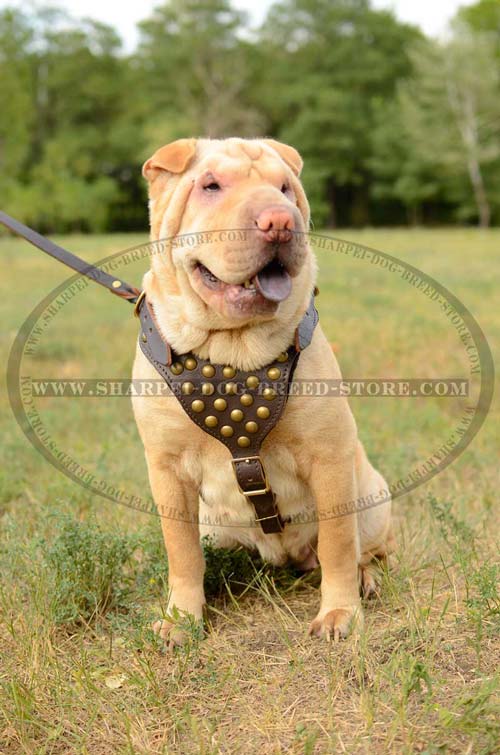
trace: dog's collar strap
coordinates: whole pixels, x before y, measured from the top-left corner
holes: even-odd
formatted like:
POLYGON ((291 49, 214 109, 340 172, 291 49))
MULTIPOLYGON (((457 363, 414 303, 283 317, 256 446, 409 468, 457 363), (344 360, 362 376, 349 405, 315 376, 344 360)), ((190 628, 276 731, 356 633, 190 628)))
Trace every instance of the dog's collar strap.
POLYGON ((313 296, 295 334, 294 344, 269 364, 258 370, 246 371, 238 370, 228 365, 213 364, 192 354, 176 355, 162 337, 156 322, 153 308, 142 294, 134 308, 141 324, 139 342, 142 352, 163 378, 192 421, 228 448, 232 456, 232 463, 239 489, 255 510, 255 519, 266 534, 282 532, 284 525, 274 493, 270 487, 260 453, 262 443, 281 417, 287 401, 289 387, 300 353, 311 341, 318 318, 313 296))

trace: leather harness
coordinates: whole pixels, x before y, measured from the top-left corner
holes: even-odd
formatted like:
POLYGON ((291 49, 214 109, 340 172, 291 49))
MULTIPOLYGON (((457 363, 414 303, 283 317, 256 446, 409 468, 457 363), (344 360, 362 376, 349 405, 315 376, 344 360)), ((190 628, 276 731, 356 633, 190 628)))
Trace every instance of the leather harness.
POLYGON ((294 343, 271 362, 258 370, 246 371, 238 370, 230 365, 213 364, 191 353, 176 355, 160 333, 151 303, 147 301, 145 293, 93 266, 6 214, 0 211, 0 223, 56 259, 107 288, 113 293, 134 304, 134 311, 140 322, 139 344, 142 352, 163 378, 191 420, 203 430, 225 445, 231 453, 233 467, 239 489, 255 510, 255 520, 266 534, 283 532, 285 522, 280 515, 275 495, 270 486, 260 454, 261 445, 282 415, 288 398, 289 386, 301 352, 310 344, 319 317, 313 301, 317 290, 312 293, 308 308, 295 332, 294 343))

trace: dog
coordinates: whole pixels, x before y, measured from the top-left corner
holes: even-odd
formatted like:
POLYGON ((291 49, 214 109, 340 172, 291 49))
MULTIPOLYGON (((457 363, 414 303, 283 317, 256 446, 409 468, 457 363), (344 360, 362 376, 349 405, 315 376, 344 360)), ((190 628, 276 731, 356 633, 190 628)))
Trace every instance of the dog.
MULTIPOLYGON (((144 447, 152 493, 159 511, 175 508, 179 515, 160 517, 169 565, 168 616, 153 627, 172 646, 185 639, 177 617, 188 615, 201 622, 204 608, 204 561, 200 539, 208 533, 219 547, 243 546, 258 551, 263 559, 278 566, 291 561, 304 570, 321 565, 321 599, 318 613, 309 626, 309 634, 339 640, 363 621, 359 586, 366 595, 375 589, 373 560, 385 558, 394 546, 391 524, 391 502, 388 493, 377 506, 356 510, 356 500, 378 500, 388 484, 370 463, 357 434, 355 421, 345 398, 290 396, 280 420, 264 441, 260 453, 282 516, 304 523, 287 525, 281 533, 266 534, 257 526, 245 526, 251 507, 237 486, 228 450, 194 423, 173 396, 133 397, 133 411, 144 447), (221 521, 230 526, 211 526, 209 521, 221 521)), ((144 275, 143 286, 163 338, 177 354, 193 353, 198 358, 244 370, 256 370, 270 363, 293 343, 295 331, 309 303, 318 273, 314 254, 305 240, 311 213, 300 179, 302 160, 295 148, 271 139, 179 139, 157 150, 142 168, 148 184, 151 240, 170 239, 152 258, 151 269, 144 275), (236 241, 229 234, 216 233, 211 243, 203 243, 204 233, 224 229, 247 229, 252 232, 236 241), (272 260, 279 262, 280 280, 262 282, 272 260), (192 244, 174 242, 188 234, 192 244)), ((335 356, 318 323, 309 346, 300 355, 293 379, 318 381, 342 377, 335 356)), ((138 347, 133 370, 134 380, 159 379, 156 371, 138 347)))

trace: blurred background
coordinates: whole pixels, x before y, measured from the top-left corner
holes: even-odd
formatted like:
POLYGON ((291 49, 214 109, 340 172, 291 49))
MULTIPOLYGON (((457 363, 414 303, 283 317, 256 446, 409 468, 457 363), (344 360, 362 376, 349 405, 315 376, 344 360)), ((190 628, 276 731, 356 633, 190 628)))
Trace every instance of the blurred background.
POLYGON ((486 226, 500 224, 500 0, 481 0, 461 6, 458 1, 412 4, 394 0, 392 11, 368 0, 280 0, 257 3, 222 0, 180 0, 133 4, 133 10, 114 4, 68 0, 59 7, 23 2, 0 2, 0 207, 45 232, 145 231, 147 224, 144 183, 140 171, 141 163, 159 146, 182 136, 270 136, 295 145, 305 158, 304 181, 311 202, 315 227, 468 224, 486 226), (417 24, 402 20, 411 4, 417 24))

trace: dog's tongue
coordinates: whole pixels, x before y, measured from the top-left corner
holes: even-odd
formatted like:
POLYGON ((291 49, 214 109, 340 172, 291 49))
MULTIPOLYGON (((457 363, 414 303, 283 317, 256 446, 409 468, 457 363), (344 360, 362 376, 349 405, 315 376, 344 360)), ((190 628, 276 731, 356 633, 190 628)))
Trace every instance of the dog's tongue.
POLYGON ((290 276, 286 270, 277 260, 273 260, 255 276, 256 286, 261 295, 267 299, 274 302, 279 302, 287 298, 290 294, 292 286, 292 281, 290 276))

